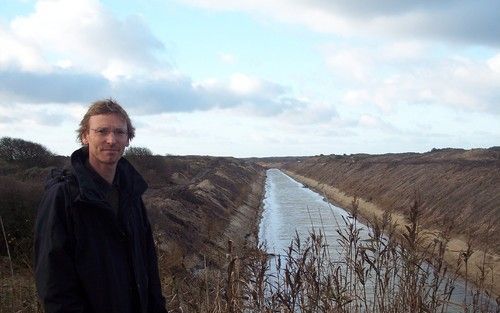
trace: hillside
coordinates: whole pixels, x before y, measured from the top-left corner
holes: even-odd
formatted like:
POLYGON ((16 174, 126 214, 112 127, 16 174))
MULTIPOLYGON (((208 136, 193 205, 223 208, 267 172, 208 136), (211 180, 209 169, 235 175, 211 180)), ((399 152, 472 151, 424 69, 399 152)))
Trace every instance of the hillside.
MULTIPOLYGON (((152 155, 147 148, 136 148, 134 153, 126 153, 126 157, 144 177, 150 187, 143 197, 153 229, 158 252, 162 284, 170 306, 176 308, 182 305, 193 310, 201 303, 198 292, 210 282, 210 288, 215 288, 224 277, 229 260, 227 256, 229 240, 235 254, 241 252, 246 244, 255 246, 261 199, 263 195, 265 172, 259 165, 239 159, 198 156, 164 156, 152 155), (208 269, 214 277, 202 277, 200 269, 208 269), (185 299, 179 299, 179 295, 184 295, 185 299)), ((0 297, 0 311, 36 311, 37 303, 32 270, 33 230, 37 204, 43 191, 44 181, 52 168, 69 166, 69 158, 53 154, 38 144, 18 139, 2 138, 0 142, 0 216, 6 232, 6 240, 0 240, 0 294, 10 297, 0 297)))
POLYGON ((422 221, 427 228, 439 228, 452 225, 453 234, 465 238, 471 234, 478 243, 500 253, 500 150, 493 148, 471 150, 449 149, 436 150, 421 154, 414 153, 373 155, 362 154, 345 156, 333 155, 306 158, 299 161, 282 163, 282 168, 337 188, 348 195, 359 197, 384 209, 404 214, 416 198, 420 198, 422 211, 422 221))
POLYGON ((500 148, 496 148, 474 150, 448 149, 434 150, 423 154, 413 153, 375 155, 360 154, 352 155, 334 155, 299 158, 292 161, 288 159, 272 158, 260 160, 261 164, 280 168, 299 181, 325 195, 329 200, 346 209, 350 209, 352 200, 356 197, 359 201, 359 213, 368 221, 381 216, 386 212, 390 212, 401 231, 405 231, 403 225, 407 224, 408 212, 416 199, 419 203, 420 222, 425 233, 429 234, 441 232, 450 239, 445 254, 446 262, 460 272, 462 276, 470 278, 474 281, 485 274, 487 280, 495 282, 491 290, 492 294, 500 295, 500 203, 500 148), (463 263, 464 254, 469 244, 471 248, 467 275, 463 263), (483 274, 479 269, 483 264, 488 269, 483 274))
MULTIPOLYGON (((166 263, 170 271, 186 270, 190 271, 204 267, 206 261, 208 266, 220 268, 224 265, 229 239, 238 250, 247 242, 255 243, 265 173, 260 166, 232 158, 201 157, 197 156, 177 157, 165 157, 166 170, 154 173, 157 181, 159 173, 164 180, 163 184, 153 183, 143 197, 158 241, 159 249, 166 252, 166 263)), ((146 175, 146 179, 153 180, 150 175, 146 175)))
MULTIPOLYGON (((256 307, 261 308, 265 294, 261 288, 272 277, 264 273, 269 266, 264 255, 254 250, 265 178, 264 166, 279 167, 309 187, 315 189, 340 206, 349 210, 352 196, 358 196, 360 211, 369 220, 375 214, 391 211, 400 223, 404 223, 404 217, 416 197, 421 201, 422 222, 428 230, 443 230, 452 225, 451 257, 444 256, 451 265, 465 249, 463 243, 472 237, 473 251, 470 266, 469 278, 478 274, 476 263, 482 260, 481 249, 488 252, 485 258, 487 265, 486 281, 490 281, 490 266, 494 266, 494 282, 500 281, 499 233, 499 201, 500 149, 457 150, 453 149, 435 150, 425 154, 408 153, 404 154, 296 157, 256 159, 242 159, 199 156, 155 156, 146 148, 128 149, 126 157, 144 177, 150 186, 144 199, 153 228, 158 253, 163 291, 171 312, 239 312, 236 307, 243 309, 247 299, 254 299, 256 307)), ((0 212, 8 240, 0 242, 0 292, 0 311, 38 312, 32 269, 32 233, 35 208, 43 190, 43 181, 51 168, 67 166, 69 158, 53 155, 36 144, 7 138, 0 140, 0 212), (19 154, 13 154, 13 147, 23 147, 19 154), (12 259, 7 255, 7 241, 12 259), (8 144, 10 149, 1 149, 8 144), (12 273, 10 266, 14 261, 12 273)), ((286 292, 278 291, 279 297, 272 296, 265 302, 274 307, 278 298, 288 307, 286 292)), ((287 273, 288 277, 316 272, 299 269, 296 274, 287 273)), ((500 283, 490 288, 494 295, 500 295, 500 283)), ((294 290, 303 290, 302 280, 298 279, 294 290)), ((306 263, 296 258, 295 264, 306 263)), ((355 279, 352 286, 360 286, 355 279)))

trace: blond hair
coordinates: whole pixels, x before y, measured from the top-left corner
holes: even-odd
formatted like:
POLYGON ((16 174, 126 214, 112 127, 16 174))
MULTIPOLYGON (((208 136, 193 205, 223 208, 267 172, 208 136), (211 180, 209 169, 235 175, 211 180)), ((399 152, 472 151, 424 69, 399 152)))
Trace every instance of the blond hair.
POLYGON ((106 114, 117 114, 121 116, 126 122, 127 126, 127 130, 128 140, 134 139, 135 134, 135 130, 129 117, 126 111, 122 108, 118 102, 111 98, 108 99, 100 100, 93 102, 87 111, 80 123, 77 132, 77 138, 79 142, 83 145, 83 140, 84 134, 89 131, 89 123, 90 117, 97 115, 106 114))

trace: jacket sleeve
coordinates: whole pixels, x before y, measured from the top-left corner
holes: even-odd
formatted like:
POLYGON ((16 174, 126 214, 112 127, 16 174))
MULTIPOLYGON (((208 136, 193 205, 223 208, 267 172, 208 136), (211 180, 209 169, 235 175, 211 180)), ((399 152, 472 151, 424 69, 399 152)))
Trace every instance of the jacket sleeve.
POLYGON ((37 290, 46 313, 69 312, 85 312, 85 305, 75 266, 73 254, 74 242, 70 237, 66 214, 69 204, 67 192, 64 183, 58 183, 46 190, 38 207, 35 228, 35 274, 37 290))
POLYGON ((149 305, 148 309, 148 313, 167 313, 165 306, 165 299, 162 294, 160 278, 159 277, 158 264, 155 245, 153 239, 151 227, 145 208, 144 204, 141 200, 142 209, 145 222, 147 247, 148 258, 148 268, 149 284, 148 288, 149 292, 148 298, 149 305))

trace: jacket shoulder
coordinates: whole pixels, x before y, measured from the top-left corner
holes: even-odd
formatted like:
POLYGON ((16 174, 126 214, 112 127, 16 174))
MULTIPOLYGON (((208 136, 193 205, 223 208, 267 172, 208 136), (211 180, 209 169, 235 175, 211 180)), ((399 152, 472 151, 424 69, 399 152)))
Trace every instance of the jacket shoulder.
POLYGON ((62 194, 67 198, 68 198, 72 201, 77 197, 79 192, 78 181, 75 175, 71 169, 65 168, 53 168, 50 172, 46 179, 45 184, 45 196, 52 197, 56 197, 62 194))
POLYGON ((49 174, 46 180, 45 190, 37 208, 35 231, 35 235, 39 237, 50 229, 52 229, 61 223, 67 227, 69 219, 72 215, 73 204, 78 194, 79 193, 71 190, 78 190, 78 186, 74 177, 65 169, 53 168, 49 174))

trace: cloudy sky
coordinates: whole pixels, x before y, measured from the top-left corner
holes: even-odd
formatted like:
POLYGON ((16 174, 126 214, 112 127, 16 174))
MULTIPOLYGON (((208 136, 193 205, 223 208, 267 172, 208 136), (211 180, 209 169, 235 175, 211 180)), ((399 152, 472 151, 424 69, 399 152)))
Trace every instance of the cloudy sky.
POLYGON ((9 136, 41 143, 55 153, 68 155, 79 146, 75 138, 75 130, 90 101, 110 97, 117 99, 130 113, 137 129, 137 136, 130 144, 149 148, 156 154, 237 156, 264 156, 404 152, 425 152, 437 147, 484 148, 500 145, 500 0, 452 0, 430 1, 396 0, 151 0, 147 1, 131 0, 0 0, 0 137, 9 136))

